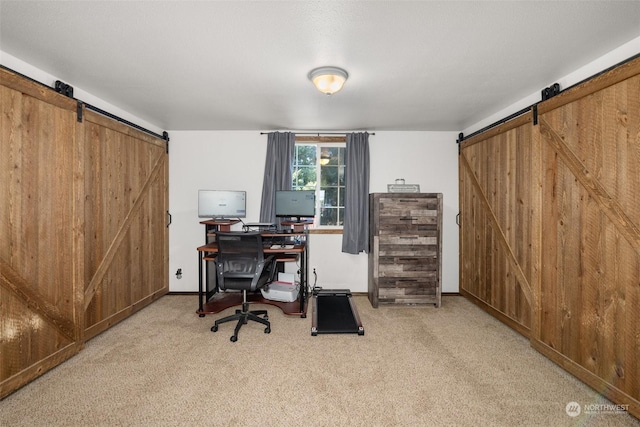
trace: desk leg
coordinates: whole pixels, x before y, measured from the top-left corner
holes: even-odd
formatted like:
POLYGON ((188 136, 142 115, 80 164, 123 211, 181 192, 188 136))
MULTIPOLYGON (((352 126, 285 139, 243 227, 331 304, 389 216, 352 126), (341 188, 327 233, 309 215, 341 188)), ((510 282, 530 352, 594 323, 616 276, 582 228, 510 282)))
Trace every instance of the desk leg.
POLYGON ((200 313, 198 317, 204 317, 203 311, 204 309, 204 301, 203 278, 203 266, 204 252, 198 251, 198 270, 199 276, 198 274, 199 280, 199 307, 198 312, 200 313))
POLYGON ((305 304, 307 299, 307 250, 306 245, 301 256, 301 267, 300 272, 301 278, 300 283, 301 281, 300 298, 300 308, 301 318, 306 318, 305 304))

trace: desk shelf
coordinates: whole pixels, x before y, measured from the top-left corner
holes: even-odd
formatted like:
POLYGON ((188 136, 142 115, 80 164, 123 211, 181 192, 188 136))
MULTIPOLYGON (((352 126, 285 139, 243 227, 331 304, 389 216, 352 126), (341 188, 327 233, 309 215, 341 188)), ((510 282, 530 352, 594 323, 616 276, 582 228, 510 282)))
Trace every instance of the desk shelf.
MULTIPOLYGON (((199 315, 203 316, 207 314, 216 314, 234 306, 238 306, 242 304, 242 292, 225 292, 223 293, 217 293, 203 305, 202 309, 197 311, 199 315)), ((308 301, 304 300, 302 310, 299 300, 291 302, 284 302, 269 300, 263 297, 261 293, 247 293, 247 300, 253 304, 265 304, 279 307, 285 315, 306 317, 308 301)))

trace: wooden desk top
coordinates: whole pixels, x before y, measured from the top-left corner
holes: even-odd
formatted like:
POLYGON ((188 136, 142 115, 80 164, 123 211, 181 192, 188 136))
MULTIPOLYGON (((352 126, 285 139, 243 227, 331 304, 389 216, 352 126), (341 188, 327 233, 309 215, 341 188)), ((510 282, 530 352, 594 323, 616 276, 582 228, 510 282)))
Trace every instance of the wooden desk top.
MULTIPOLYGON (((296 245, 292 248, 283 248, 285 247, 278 248, 264 247, 262 251, 266 254, 283 254, 300 253, 304 252, 305 244, 299 244, 301 245, 296 245)), ((199 247, 196 249, 200 252, 217 253, 218 251, 217 243, 213 242, 199 247)))

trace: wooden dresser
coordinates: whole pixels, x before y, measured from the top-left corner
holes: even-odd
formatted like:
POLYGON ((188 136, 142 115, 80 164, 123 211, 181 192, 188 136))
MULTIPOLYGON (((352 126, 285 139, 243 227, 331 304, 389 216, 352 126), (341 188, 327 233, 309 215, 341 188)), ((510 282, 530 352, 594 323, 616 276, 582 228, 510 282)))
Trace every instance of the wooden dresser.
POLYGON ((442 234, 442 193, 371 193, 370 198, 370 240, 368 286, 368 297, 373 307, 377 308, 379 303, 412 304, 433 304, 438 308, 441 303, 441 256, 442 234))

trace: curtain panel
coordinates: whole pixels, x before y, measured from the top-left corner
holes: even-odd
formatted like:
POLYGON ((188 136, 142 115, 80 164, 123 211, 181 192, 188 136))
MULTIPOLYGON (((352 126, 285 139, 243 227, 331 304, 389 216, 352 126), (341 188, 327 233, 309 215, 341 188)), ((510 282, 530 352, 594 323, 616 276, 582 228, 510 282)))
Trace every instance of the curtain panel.
POLYGON ((369 183, 370 173, 368 132, 362 133, 351 133, 346 135, 345 174, 345 207, 342 244, 342 253, 356 254, 369 251, 369 183))
POLYGON ((260 222, 276 222, 275 209, 275 193, 279 190, 291 190, 292 172, 295 143, 295 134, 290 132, 272 132, 268 134, 267 147, 260 213, 260 222))

